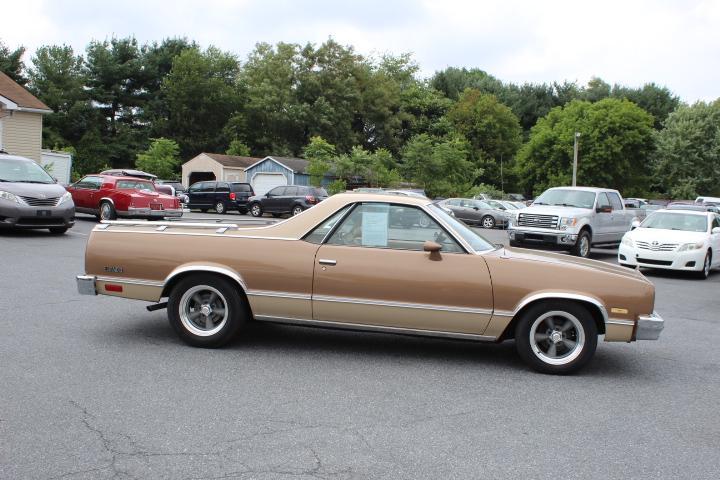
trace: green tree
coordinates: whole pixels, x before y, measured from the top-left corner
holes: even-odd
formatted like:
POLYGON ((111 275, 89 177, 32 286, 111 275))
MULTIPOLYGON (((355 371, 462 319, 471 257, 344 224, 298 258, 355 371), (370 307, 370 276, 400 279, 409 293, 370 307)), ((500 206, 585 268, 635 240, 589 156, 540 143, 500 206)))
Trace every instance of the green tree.
POLYGON ((247 145, 241 141, 237 139, 231 141, 229 146, 225 153, 228 155, 230 155, 249 157, 251 155, 251 151, 247 145))
POLYGON ((517 118, 508 106, 501 104, 494 95, 484 94, 477 90, 469 89, 462 93, 457 103, 450 109, 447 116, 457 132, 463 135, 469 141, 472 148, 470 158, 475 164, 476 168, 484 170, 481 180, 487 183, 500 184, 500 161, 509 161, 514 155, 520 146, 522 140, 521 129, 517 118))
POLYGON ((668 115, 674 111, 680 104, 679 97, 675 96, 670 90, 665 87, 661 87, 653 83, 649 83, 638 89, 633 89, 616 85, 613 87, 611 95, 614 98, 624 98, 633 102, 654 116, 654 126, 656 130, 660 130, 668 115))
POLYGON ((408 142, 403 151, 403 170, 405 177, 424 188, 428 196, 452 196, 462 194, 469 190, 475 180, 481 173, 469 159, 470 146, 469 142, 460 136, 445 138, 434 137, 427 134, 421 134, 414 137, 408 142))
POLYGON ((675 198, 693 198, 698 195, 720 196, 720 100, 712 104, 699 102, 691 106, 682 106, 668 116, 663 129, 657 133, 657 153, 654 164, 656 186, 659 191, 675 198))
POLYGON ((169 114, 164 130, 166 137, 175 139, 180 146, 182 158, 189 158, 203 151, 222 151, 228 143, 227 132, 224 128, 234 113, 238 111, 242 103, 242 98, 236 82, 239 71, 239 65, 235 56, 210 46, 205 52, 195 48, 184 49, 174 60, 171 72, 164 79, 162 89, 167 102, 169 114))
POLYGON ((159 138, 153 140, 149 148, 145 151, 137 155, 136 167, 146 172, 154 174, 163 179, 171 179, 176 177, 180 163, 179 155, 180 149, 179 145, 175 141, 165 138, 159 138))
POLYGON ((458 100, 466 89, 474 89, 486 94, 501 96, 504 89, 504 85, 501 81, 484 71, 479 69, 469 69, 463 68, 449 67, 442 71, 438 72, 431 78, 430 83, 433 88, 443 93, 448 98, 452 100, 458 100))
POLYGON ((574 132, 581 132, 578 168, 578 184, 592 186, 617 188, 627 195, 640 195, 646 191, 649 172, 648 163, 653 150, 653 120, 651 115, 629 101, 608 98, 595 103, 576 100, 563 107, 556 107, 533 128, 528 142, 522 147, 517 156, 517 174, 525 191, 537 194, 550 187, 570 184, 572 175, 574 132))
POLYGON ((307 170, 310 175, 310 183, 314 186, 321 186, 322 180, 331 167, 331 163, 336 154, 335 146, 329 143, 319 136, 315 136, 310 139, 310 143, 304 148, 304 156, 309 162, 307 170))
POLYGON ((23 74, 24 68, 22 57, 25 52, 25 48, 21 45, 13 51, 0 40, 0 71, 7 75, 17 83, 24 86, 27 82, 27 80, 23 74))
POLYGON ((585 88, 583 90, 583 99, 592 102, 596 102, 609 97, 611 93, 611 88, 609 84, 597 77, 592 77, 585 88))

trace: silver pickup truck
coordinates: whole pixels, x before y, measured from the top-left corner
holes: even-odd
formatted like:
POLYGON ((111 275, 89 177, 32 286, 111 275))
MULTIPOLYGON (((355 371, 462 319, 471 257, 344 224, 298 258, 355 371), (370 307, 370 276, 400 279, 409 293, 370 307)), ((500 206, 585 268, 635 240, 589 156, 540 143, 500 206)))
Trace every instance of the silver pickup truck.
POLYGON ((617 190, 586 187, 559 187, 548 189, 534 201, 532 205, 518 211, 508 230, 510 246, 546 246, 570 251, 575 255, 583 257, 589 256, 591 246, 606 247, 618 246, 625 232, 631 230, 631 224, 638 216, 637 211, 625 208, 622 198, 617 190))

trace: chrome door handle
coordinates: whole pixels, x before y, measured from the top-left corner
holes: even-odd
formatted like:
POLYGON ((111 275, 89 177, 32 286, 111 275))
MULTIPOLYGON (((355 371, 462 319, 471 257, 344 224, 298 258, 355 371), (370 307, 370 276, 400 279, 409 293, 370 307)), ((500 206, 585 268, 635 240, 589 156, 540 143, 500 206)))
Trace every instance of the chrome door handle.
POLYGON ((336 265, 336 260, 328 259, 319 259, 319 264, 326 265, 336 265))

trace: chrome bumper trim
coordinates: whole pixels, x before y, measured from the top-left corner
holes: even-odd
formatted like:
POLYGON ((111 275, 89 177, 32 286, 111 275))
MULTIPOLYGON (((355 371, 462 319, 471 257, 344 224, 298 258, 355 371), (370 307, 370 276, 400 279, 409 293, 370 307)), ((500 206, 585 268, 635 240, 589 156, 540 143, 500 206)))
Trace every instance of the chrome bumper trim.
POLYGON ((76 278, 77 286, 79 294, 84 295, 97 295, 95 283, 95 277, 86 275, 78 275, 76 278))
POLYGON ((641 315, 638 319, 636 334, 636 340, 657 340, 664 327, 664 320, 660 315, 654 312, 650 315, 641 315))

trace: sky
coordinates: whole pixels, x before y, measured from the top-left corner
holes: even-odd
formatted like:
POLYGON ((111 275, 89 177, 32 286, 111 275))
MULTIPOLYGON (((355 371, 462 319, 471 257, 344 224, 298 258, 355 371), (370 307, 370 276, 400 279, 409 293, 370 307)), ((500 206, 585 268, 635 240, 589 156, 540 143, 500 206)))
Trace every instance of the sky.
POLYGON ((566 81, 584 84, 593 77, 635 88, 651 82, 668 88, 685 102, 710 101, 720 97, 720 0, 604 0, 600 1, 570 0, 372 0, 354 1, 332 0, 168 0, 129 0, 110 2, 83 0, 3 0, 0 4, 0 40, 12 49, 23 44, 28 50, 25 60, 28 65, 36 48, 45 44, 68 44, 81 54, 89 41, 134 35, 140 43, 159 41, 168 37, 187 37, 205 47, 212 45, 236 54, 242 62, 257 42, 321 43, 331 37, 365 55, 412 53, 424 78, 449 66, 481 69, 502 80, 516 83, 566 81))

